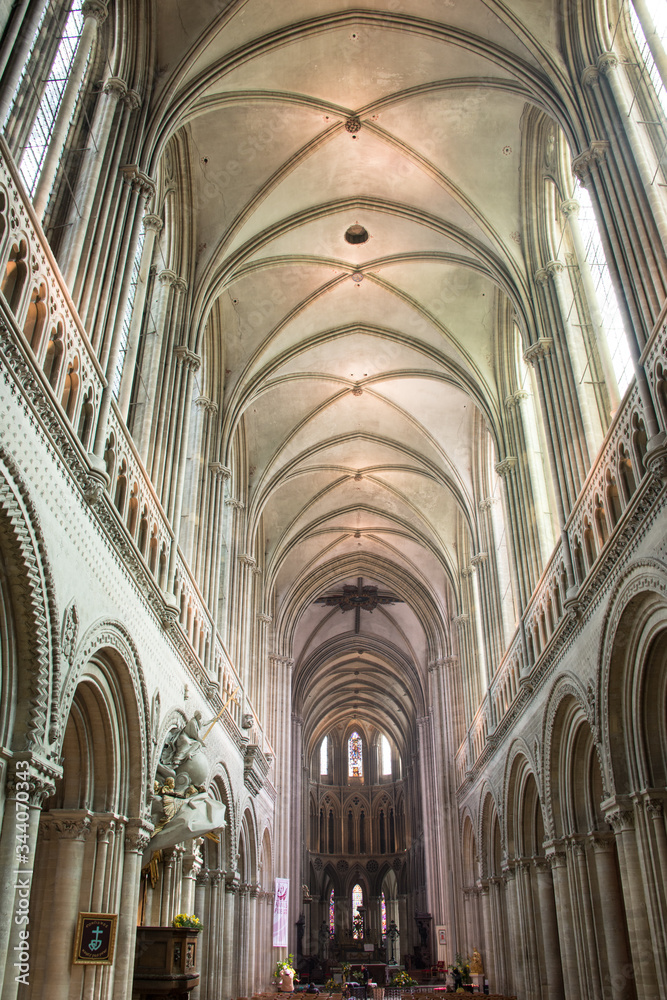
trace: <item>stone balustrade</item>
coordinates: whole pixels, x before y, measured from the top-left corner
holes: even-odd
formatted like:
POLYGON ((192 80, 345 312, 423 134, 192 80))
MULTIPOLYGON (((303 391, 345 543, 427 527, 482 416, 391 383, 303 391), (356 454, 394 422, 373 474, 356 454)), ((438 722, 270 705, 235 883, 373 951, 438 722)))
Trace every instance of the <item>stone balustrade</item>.
MULTIPOLYGON (((112 401, 107 421, 103 473, 90 458, 106 378, 73 303, 57 263, 42 232, 4 142, 0 136, 0 290, 0 353, 39 413, 58 423, 50 432, 89 503, 94 504, 103 523, 157 615, 174 632, 180 654, 213 706, 221 706, 237 692, 227 708, 237 740, 242 740, 242 711, 256 715, 194 578, 180 551, 176 555, 175 605, 164 594, 174 533, 117 405, 112 401)), ((257 722, 253 738, 265 755, 273 754, 272 747, 257 722)))
MULTIPOLYGON (((639 393, 633 382, 619 406, 599 453, 565 526, 571 556, 574 581, 568 582, 562 539, 557 545, 526 608, 522 619, 457 752, 456 759, 457 782, 460 786, 480 763, 492 733, 500 737, 523 701, 522 694, 537 685, 557 652, 559 641, 571 632, 632 537, 639 510, 652 503, 662 487, 664 464, 653 460, 649 451, 639 393)), ((657 324, 642 356, 661 429, 667 429, 667 311, 657 324)))

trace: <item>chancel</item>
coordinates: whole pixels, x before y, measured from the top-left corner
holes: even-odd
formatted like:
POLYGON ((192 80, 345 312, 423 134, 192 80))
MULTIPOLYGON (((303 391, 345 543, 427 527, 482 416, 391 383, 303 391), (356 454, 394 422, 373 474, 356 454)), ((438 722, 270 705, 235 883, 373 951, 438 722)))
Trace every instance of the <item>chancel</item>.
POLYGON ((0 0, 0 1000, 252 1000, 299 983, 341 990, 344 980, 417 989, 467 989, 519 1000, 663 1000, 667 990, 667 3, 659 0, 0 0))

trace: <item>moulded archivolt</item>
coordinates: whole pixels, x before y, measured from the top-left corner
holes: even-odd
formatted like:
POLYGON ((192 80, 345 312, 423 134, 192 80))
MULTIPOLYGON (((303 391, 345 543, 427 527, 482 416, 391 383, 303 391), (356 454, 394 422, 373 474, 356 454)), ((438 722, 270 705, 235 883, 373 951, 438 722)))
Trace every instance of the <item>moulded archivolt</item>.
MULTIPOLYGON (((15 617, 20 647, 27 653, 21 663, 30 677, 28 694, 20 708, 25 714, 25 746, 15 749, 33 749, 39 747, 51 757, 50 745, 59 738, 55 706, 60 684, 60 632, 53 580, 39 518, 27 487, 12 456, 0 445, 0 506, 4 512, 0 525, 0 531, 10 543, 4 554, 6 558, 15 560, 17 572, 13 580, 13 589, 23 591, 22 600, 17 603, 15 617)), ((2 738, 5 745, 14 746, 14 733, 5 733, 2 738)), ((14 722, 14 732, 21 716, 18 712, 14 722)))

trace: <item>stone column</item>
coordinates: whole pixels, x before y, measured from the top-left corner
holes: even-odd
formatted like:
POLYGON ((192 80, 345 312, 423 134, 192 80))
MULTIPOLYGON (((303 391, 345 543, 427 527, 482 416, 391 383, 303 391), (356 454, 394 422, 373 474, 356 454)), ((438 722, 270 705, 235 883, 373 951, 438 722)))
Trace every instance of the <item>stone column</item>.
POLYGON ((231 961, 229 954, 221 954, 221 946, 224 928, 220 926, 220 885, 225 873, 220 869, 214 869, 209 874, 209 903, 208 918, 210 926, 206 944, 207 958, 205 979, 202 972, 202 984, 206 983, 205 997, 216 997, 221 995, 221 985, 220 980, 223 963, 231 961))
POLYGON ((511 978, 512 991, 519 995, 524 995, 525 988, 524 960, 519 919, 519 911, 517 895, 516 870, 513 863, 503 867, 503 875, 505 883, 505 892, 512 959, 509 971, 511 978))
MULTIPOLYGON (((109 896, 109 885, 113 877, 113 849, 115 845, 115 833, 120 817, 110 814, 94 815, 93 823, 97 841, 97 849, 94 861, 93 880, 91 894, 90 911, 95 912, 108 912, 109 896)), ((110 970, 104 967, 89 966, 84 969, 84 981, 82 995, 83 1000, 96 1000, 107 995, 108 980, 110 970)))
POLYGON ((55 792, 54 778, 59 775, 60 769, 50 767, 40 770, 34 760, 29 761, 18 756, 10 762, 5 792, 4 814, 0 842, 0 967, 4 969, 2 996, 8 1000, 14 1000, 19 985, 15 978, 22 973, 19 948, 21 941, 20 932, 26 929, 34 941, 36 936, 29 923, 16 923, 16 916, 25 913, 31 898, 34 861, 43 802, 55 792), (20 967, 13 966, 16 961, 20 967))
POLYGON ((141 879, 140 879, 142 856, 150 840, 152 825, 143 819, 129 820, 125 830, 124 849, 115 960, 114 965, 114 977, 113 1000, 124 1000, 131 995, 134 966, 137 916, 141 879))
POLYGON ((156 238, 163 228, 163 223, 159 216, 150 213, 143 216, 143 226, 145 235, 135 293, 132 314, 126 347, 118 404, 123 419, 127 421, 135 373, 135 365, 143 317, 147 291, 156 238))
POLYGON ((509 960, 510 961, 506 930, 505 881, 500 876, 489 877, 489 884, 492 920, 492 947, 496 978, 495 987, 498 991, 510 993, 512 989, 511 978, 507 970, 509 960))
POLYGON ((176 861, 177 859, 175 849, 170 849, 163 852, 163 880, 161 904, 160 919, 160 925, 165 926, 170 925, 174 915, 173 908, 173 889, 176 861))
POLYGON ((546 845, 547 861, 551 867, 553 878, 561 956, 564 990, 566 1000, 579 1000, 580 992, 576 946, 574 937, 573 916, 567 869, 567 858, 561 843, 553 843, 546 845))
POLYGON ((28 0, 22 0, 13 7, 19 9, 22 4, 27 10, 21 19, 20 10, 16 9, 12 25, 13 30, 2 40, 1 57, 2 72, 4 76, 0 100, 0 128, 4 125, 11 108, 14 96, 30 54, 35 36, 45 8, 50 0, 38 0, 32 3, 28 0), (5 76, 4 71, 11 59, 11 64, 5 76))
POLYGON ((657 980, 651 933, 647 915, 647 906, 644 888, 644 878, 637 848, 634 811, 615 800, 613 804, 606 809, 607 803, 603 803, 604 816, 612 826, 616 840, 632 959, 638 995, 643 1000, 657 1000, 660 996, 657 980))
POLYGON ((82 31, 70 69, 67 81, 42 165, 32 204, 39 221, 43 218, 60 161, 91 50, 95 37, 97 26, 105 21, 107 14, 106 5, 100 0, 84 0, 81 10, 84 20, 82 31))
MULTIPOLYGON (((59 253, 62 274, 70 291, 78 295, 80 284, 75 288, 75 284, 86 237, 91 241, 93 237, 89 230, 95 199, 102 169, 109 169, 113 163, 113 159, 109 162, 109 146, 115 114, 119 102, 128 102, 128 90, 124 81, 115 77, 107 77, 99 97, 91 129, 91 137, 82 161, 82 171, 76 186, 74 200, 75 204, 69 218, 69 226, 64 235, 62 247, 59 253)), ((104 212, 104 205, 99 205, 99 211, 104 212)))
POLYGON ((597 944, 595 934, 594 916, 591 903, 585 844, 579 840, 573 840, 571 847, 575 870, 575 881, 578 893, 583 936, 586 949, 583 974, 588 981, 588 988, 587 993, 595 1000, 601 1000, 602 995, 601 990, 600 973, 597 944))
POLYGON ((236 995, 233 991, 233 975, 236 959, 234 952, 234 936, 236 899, 239 888, 238 876, 234 874, 225 877, 225 898, 222 966, 223 971, 221 996, 226 1000, 236 995))
POLYGON ((82 869, 86 844, 91 831, 92 814, 87 810, 69 810, 57 809, 45 814, 45 822, 49 823, 51 836, 57 840, 57 856, 53 887, 53 905, 48 917, 50 928, 48 947, 49 960, 46 995, 52 1000, 68 1000, 70 993, 70 980, 72 973, 72 955, 80 898, 82 869))
POLYGON ((633 976, 627 976, 630 967, 626 939, 627 931, 617 870, 615 845, 613 835, 594 833, 589 838, 592 849, 597 878, 597 887, 604 934, 606 958, 606 975, 603 975, 603 981, 611 986, 611 1000, 631 1000, 635 995, 633 976))
POLYGON ((493 992, 498 989, 497 977, 495 972, 496 964, 493 943, 493 937, 490 892, 490 886, 488 880, 478 882, 483 930, 483 942, 479 945, 482 953, 485 976, 489 981, 490 988, 493 992))
POLYGON ((204 930, 199 936, 199 956, 198 965, 200 973, 200 984, 190 994, 190 1000, 200 1000, 204 984, 208 982, 209 970, 210 963, 214 961, 214 956, 217 951, 217 940, 213 939, 210 933, 211 908, 207 904, 208 889, 211 872, 207 869, 200 869, 196 876, 194 903, 194 912, 202 921, 204 925, 204 930))
POLYGON ((563 1000, 564 996, 563 978, 558 933, 558 928, 552 872, 549 863, 543 859, 535 859, 534 863, 537 882, 540 918, 545 965, 541 986, 543 1000, 563 1000))
POLYGON ((201 914, 195 912, 195 889, 197 877, 202 867, 202 861, 200 856, 197 852, 197 847, 193 841, 191 852, 183 854, 182 871, 182 882, 180 910, 188 915, 195 913, 201 918, 201 914))
POLYGON ((179 454, 174 456, 174 460, 177 472, 176 477, 172 523, 174 534, 170 551, 166 590, 173 594, 174 589, 176 562, 179 539, 181 515, 183 496, 183 482, 185 471, 185 448, 182 443, 187 440, 191 411, 191 400, 193 388, 193 376, 199 369, 202 359, 182 346, 174 350, 177 357, 177 365, 183 365, 185 369, 185 384, 182 398, 183 402, 183 421, 180 433, 181 445, 179 454))

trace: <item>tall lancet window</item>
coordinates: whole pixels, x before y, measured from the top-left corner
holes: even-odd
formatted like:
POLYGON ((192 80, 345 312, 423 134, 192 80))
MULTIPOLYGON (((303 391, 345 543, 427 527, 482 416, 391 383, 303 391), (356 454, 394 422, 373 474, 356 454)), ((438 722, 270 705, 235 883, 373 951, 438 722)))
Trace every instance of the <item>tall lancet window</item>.
POLYGON ((381 895, 381 931, 382 937, 385 937, 387 932, 387 919, 386 900, 384 892, 381 895))
POLYGON ((391 762, 391 749, 388 738, 383 734, 380 741, 381 771, 381 776, 386 776, 391 775, 392 771, 391 762))
MULTIPOLYGON (((665 114, 667 114, 667 87, 661 78, 660 73, 653 58, 644 30, 635 11, 633 3, 630 3, 629 8, 631 23, 644 65, 665 114)), ((667 10, 663 0, 647 0, 646 5, 648 15, 651 23, 646 26, 653 37, 653 44, 667 48, 667 10)))
POLYGON ((329 899, 329 920, 328 920, 330 936, 333 936, 335 932, 335 912, 334 891, 333 887, 330 892, 329 899))
POLYGON ((356 884, 352 891, 352 906, 353 928, 353 938, 359 940, 363 939, 363 917, 358 911, 358 907, 363 907, 363 892, 360 885, 356 884))
POLYGON ((54 58, 46 79, 43 83, 44 88, 34 124, 24 149, 20 164, 21 175, 31 195, 34 193, 66 87, 83 28, 82 0, 73 0, 54 58))
POLYGON ((324 776, 328 775, 328 736, 325 736, 322 740, 320 748, 320 775, 324 776))
POLYGON ((361 737, 357 731, 353 731, 348 740, 348 776, 362 778, 363 776, 362 749, 362 741, 361 737))

